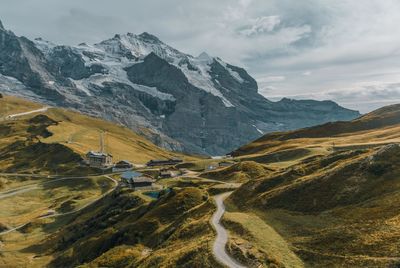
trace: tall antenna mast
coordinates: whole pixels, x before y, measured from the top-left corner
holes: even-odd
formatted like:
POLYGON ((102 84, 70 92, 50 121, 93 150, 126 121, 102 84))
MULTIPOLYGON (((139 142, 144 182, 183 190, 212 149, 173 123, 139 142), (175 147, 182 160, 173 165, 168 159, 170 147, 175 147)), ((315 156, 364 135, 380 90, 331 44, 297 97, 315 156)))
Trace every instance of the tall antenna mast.
POLYGON ((100 136, 100 151, 101 153, 105 153, 104 142, 104 131, 101 131, 100 136))

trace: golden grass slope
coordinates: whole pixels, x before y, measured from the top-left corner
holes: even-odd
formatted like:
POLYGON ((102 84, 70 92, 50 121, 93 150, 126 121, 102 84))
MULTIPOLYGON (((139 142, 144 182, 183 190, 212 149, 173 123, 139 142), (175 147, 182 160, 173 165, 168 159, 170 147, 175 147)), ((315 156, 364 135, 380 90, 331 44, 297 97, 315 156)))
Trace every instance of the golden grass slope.
MULTIPOLYGON (((400 265, 400 223, 399 219, 400 203, 400 168, 398 164, 400 160, 400 145, 387 145, 380 148, 355 151, 338 152, 328 156, 312 158, 293 166, 289 169, 261 178, 251 180, 238 189, 231 197, 230 201, 239 208, 231 212, 255 214, 276 230, 290 245, 290 249, 309 267, 386 267, 400 265)), ((251 229, 251 225, 239 220, 244 229, 251 229)))
POLYGON ((231 166, 216 170, 208 171, 201 174, 200 176, 206 178, 222 181, 229 182, 242 183, 247 181, 253 178, 257 178, 263 176, 272 172, 273 170, 267 167, 262 164, 257 163, 253 161, 244 161, 239 163, 234 164, 231 166))
POLYGON ((336 122, 308 128, 287 132, 281 132, 268 134, 257 140, 236 150, 232 154, 241 159, 271 164, 276 167, 285 168, 309 157, 328 155, 334 151, 371 148, 392 143, 400 143, 400 104, 386 107, 380 109, 349 122, 336 122))
POLYGON ((3 96, 3 98, 0 98, 0 118, 2 118, 12 114, 14 114, 26 112, 42 108, 44 105, 37 103, 25 100, 21 98, 10 96, 3 96))
MULTIPOLYGON (((106 151, 114 156, 114 161, 127 160, 137 164, 143 164, 152 159, 178 157, 186 158, 193 160, 193 157, 188 157, 162 149, 125 127, 96 118, 91 117, 75 112, 67 110, 55 108, 50 108, 48 111, 39 113, 31 114, 16 118, 15 120, 6 120, 0 121, 0 146, 9 146, 17 141, 22 142, 29 140, 52 146, 56 144, 60 145, 83 157, 89 150, 100 151, 100 139, 101 133, 104 133, 105 147, 106 151), (40 114, 47 116, 41 118, 44 122, 36 122, 28 121, 32 118, 40 118, 40 114), (37 133, 31 134, 32 126, 37 133)), ((43 107, 42 105, 14 97, 6 96, 0 100, 0 115, 4 117, 11 114, 30 111, 43 107)))
MULTIPOLYGON (((272 228, 287 242, 289 250, 299 257, 306 267, 397 267, 400 263, 400 165, 400 105, 393 105, 376 111, 351 122, 333 123, 292 132, 270 134, 236 151, 237 158, 252 160, 273 168, 275 171, 260 177, 254 177, 232 194, 228 201, 231 214, 227 214, 228 228, 245 244, 255 226, 244 219, 255 215, 272 228)), ((271 260, 274 255, 263 250, 262 245, 255 242, 253 252, 259 254, 264 253, 264 258, 271 260)), ((233 239, 233 248, 240 249, 240 243, 233 239)), ((241 257, 247 255, 243 250, 241 257)), ((252 261, 248 255, 247 260, 252 261)))
POLYGON ((292 251, 291 247, 272 227, 267 224, 259 217, 253 213, 229 212, 224 215, 223 222, 226 227, 231 230, 230 237, 230 242, 228 245, 228 252, 238 260, 250 267, 304 267, 303 263, 297 255, 292 251))
POLYGON ((57 125, 49 127, 49 131, 53 134, 51 137, 41 140, 46 143, 59 143, 68 147, 82 155, 91 150, 100 151, 100 137, 102 132, 104 132, 105 148, 107 152, 113 155, 115 161, 124 160, 128 160, 134 163, 143 164, 152 159, 179 157, 184 157, 183 155, 167 151, 158 147, 144 138, 125 127, 99 119, 90 117, 71 111, 60 109, 50 109, 46 114, 58 122, 57 125))
POLYGON ((198 189, 190 188, 174 190, 164 195, 160 199, 148 202, 131 190, 119 190, 89 209, 85 210, 82 214, 72 218, 63 226, 35 245, 25 248, 24 251, 33 254, 39 254, 43 257, 51 256, 51 261, 47 263, 47 267, 138 267, 222 267, 212 258, 211 247, 214 235, 209 221, 214 207, 211 199, 205 190, 198 189))

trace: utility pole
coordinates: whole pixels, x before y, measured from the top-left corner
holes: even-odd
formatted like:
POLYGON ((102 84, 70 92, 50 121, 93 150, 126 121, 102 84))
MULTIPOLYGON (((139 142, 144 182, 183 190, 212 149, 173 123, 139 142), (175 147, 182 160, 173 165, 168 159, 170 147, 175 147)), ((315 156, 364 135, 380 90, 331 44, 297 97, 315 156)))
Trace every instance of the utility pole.
POLYGON ((101 131, 100 134, 100 151, 101 153, 105 153, 104 142, 104 131, 101 131))

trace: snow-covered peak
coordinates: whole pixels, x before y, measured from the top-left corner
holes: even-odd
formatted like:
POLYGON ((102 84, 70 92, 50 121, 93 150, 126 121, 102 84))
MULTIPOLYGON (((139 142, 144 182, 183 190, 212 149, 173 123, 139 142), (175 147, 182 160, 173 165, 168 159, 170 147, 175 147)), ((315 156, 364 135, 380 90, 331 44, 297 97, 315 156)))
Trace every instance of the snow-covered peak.
MULTIPOLYGON (((137 35, 137 37, 142 38, 140 39, 144 40, 157 43, 161 43, 163 42, 159 40, 158 37, 147 32, 143 32, 142 34, 137 35)), ((134 34, 128 33, 128 35, 132 35, 134 34)))
POLYGON ((95 45, 96 47, 104 49, 107 52, 116 55, 130 57, 134 57, 140 59, 142 59, 151 53, 154 53, 158 56, 171 63, 176 63, 189 55, 184 54, 160 41, 157 37, 146 32, 143 33, 138 35, 128 33, 123 35, 117 34, 112 38, 95 45))
POLYGON ((207 63, 210 64, 212 63, 214 59, 210 55, 205 52, 203 52, 196 58, 199 60, 207 63))
MULTIPOLYGON (((123 35, 117 34, 112 38, 94 45, 97 49, 103 50, 106 54, 110 54, 116 57, 121 57, 132 61, 137 60, 141 60, 151 53, 155 54, 181 70, 188 79, 191 84, 198 88, 208 92, 220 98, 226 107, 232 107, 233 105, 216 87, 210 75, 212 65, 215 59, 205 52, 201 53, 197 58, 181 52, 169 46, 160 40, 155 36, 146 32, 143 33, 138 35, 129 33, 123 35)), ((228 68, 230 72, 235 79, 240 80, 240 76, 228 68)))
POLYGON ((217 62, 221 64, 229 73, 232 77, 240 83, 244 83, 244 79, 241 77, 239 73, 233 70, 229 66, 229 64, 228 64, 219 58, 217 58, 217 62))
MULTIPOLYGON (((183 53, 165 44, 154 35, 145 32, 137 35, 132 33, 122 34, 116 34, 114 37, 93 45, 82 43, 77 46, 71 47, 72 51, 81 55, 84 61, 86 66, 91 67, 93 64, 100 65, 107 71, 102 74, 93 75, 83 81, 74 81, 78 88, 88 94, 88 91, 84 89, 90 84, 101 86, 103 82, 112 81, 127 84, 133 87, 139 87, 136 85, 132 85, 128 79, 125 68, 140 62, 147 56, 152 53, 163 59, 181 70, 191 84, 196 87, 212 94, 220 98, 226 107, 230 107, 234 106, 231 102, 218 88, 215 84, 211 76, 211 68, 214 61, 219 59, 212 57, 205 52, 196 57, 183 53)), ((57 45, 42 39, 36 39, 35 42, 37 47, 46 55, 50 55, 51 51, 57 48, 57 45)), ((224 66, 236 80, 240 80, 240 76, 225 65, 224 66)), ((173 96, 163 96, 162 94, 155 94, 152 89, 153 94, 164 99, 173 99, 173 96)))
POLYGON ((35 38, 34 41, 35 44, 38 49, 42 51, 45 55, 48 55, 54 48, 58 46, 58 45, 49 41, 45 40, 41 38, 35 38))

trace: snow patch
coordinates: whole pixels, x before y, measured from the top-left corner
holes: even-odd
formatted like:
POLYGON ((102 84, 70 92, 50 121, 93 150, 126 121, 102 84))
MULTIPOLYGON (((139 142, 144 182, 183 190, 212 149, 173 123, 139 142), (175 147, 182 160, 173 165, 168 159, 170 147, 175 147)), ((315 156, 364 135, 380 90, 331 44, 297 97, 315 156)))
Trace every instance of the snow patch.
POLYGON ((240 74, 228 67, 228 64, 223 61, 219 59, 216 60, 229 72, 229 73, 232 77, 240 83, 244 83, 244 79, 240 76, 240 74))
MULTIPOLYGON (((91 97, 91 93, 89 89, 91 84, 102 86, 106 82, 113 82, 126 84, 137 90, 145 92, 163 100, 170 100, 175 101, 174 96, 160 91, 154 87, 148 87, 132 83, 128 78, 124 68, 140 63, 149 53, 154 53, 168 62, 181 70, 192 85, 213 95, 221 99, 225 107, 235 107, 215 86, 210 75, 211 68, 214 58, 204 52, 196 58, 181 52, 165 44, 156 38, 148 34, 136 35, 130 33, 123 35, 117 35, 113 38, 109 39, 97 44, 89 45, 84 43, 77 46, 71 47, 75 52, 80 54, 88 67, 94 64, 100 64, 109 72, 106 74, 96 74, 81 80, 72 80, 78 89, 91 97), (182 65, 182 62, 187 62, 187 64, 182 65), (192 68, 187 65, 190 64, 192 68)), ((57 45, 42 39, 36 39, 34 44, 47 56, 57 45)), ((227 67, 226 63, 223 63, 225 67, 236 80, 243 81, 239 74, 227 67)))
MULTIPOLYGON (((136 61, 123 57, 108 53, 100 48, 103 46, 92 46, 85 44, 79 45, 81 46, 74 47, 83 57, 86 66, 90 66, 96 64, 103 66, 107 70, 107 74, 95 74, 87 78, 80 80, 76 80, 72 81, 77 85, 77 88, 83 91, 90 96, 90 91, 87 89, 90 88, 90 83, 102 87, 103 87, 105 82, 111 82, 125 84, 139 91, 144 92, 162 100, 176 101, 173 95, 161 92, 155 87, 149 87, 132 83, 128 78, 125 68, 139 63, 141 61, 136 61), (91 57, 88 56, 90 53, 91 57)), ((116 47, 110 50, 116 53, 116 47)))
POLYGON ((252 125, 256 130, 258 132, 263 135, 264 135, 264 132, 259 129, 258 129, 256 125, 252 125))
POLYGON ((82 80, 76 80, 70 79, 74 84, 76 88, 80 90, 86 94, 88 96, 92 96, 92 95, 89 90, 87 86, 85 86, 82 80))
POLYGON ((129 33, 126 35, 118 35, 115 37, 95 45, 97 48, 101 48, 110 53, 119 56, 125 52, 129 51, 131 54, 139 59, 143 59, 149 54, 153 52, 155 54, 181 70, 191 84, 200 89, 210 93, 220 98, 226 107, 232 107, 234 106, 219 90, 215 88, 210 75, 209 72, 211 68, 210 64, 215 60, 206 53, 202 53, 199 57, 195 58, 189 55, 182 53, 158 40, 151 39, 151 40, 146 39, 143 35, 134 35, 129 33), (183 61, 187 61, 199 71, 195 71, 188 68, 187 64, 179 65, 183 61))
POLYGON ((53 49, 58 45, 56 44, 51 42, 43 39, 41 38, 36 38, 35 40, 34 38, 34 43, 37 48, 41 51, 43 51, 41 52, 47 56, 48 55, 49 55, 52 50, 53 49))

